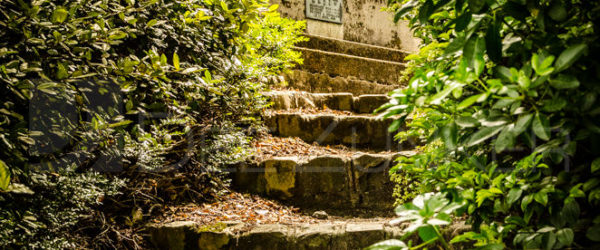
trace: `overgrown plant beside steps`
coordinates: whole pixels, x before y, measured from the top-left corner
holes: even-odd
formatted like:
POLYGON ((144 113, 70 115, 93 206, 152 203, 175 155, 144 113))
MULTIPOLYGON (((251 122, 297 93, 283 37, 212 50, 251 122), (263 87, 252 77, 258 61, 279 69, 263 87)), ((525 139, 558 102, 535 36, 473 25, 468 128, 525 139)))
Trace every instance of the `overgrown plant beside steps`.
POLYGON ((545 249, 570 248, 598 249, 600 238, 600 121, 599 93, 600 71, 598 38, 600 11, 600 3, 596 1, 462 0, 389 0, 389 9, 395 13, 396 20, 408 19, 415 35, 422 39, 424 45, 419 53, 408 57, 410 81, 407 87, 391 92, 392 101, 379 109, 384 117, 401 116, 389 129, 394 132, 407 120, 409 129, 398 134, 397 138, 419 137, 427 143, 416 156, 402 158, 392 171, 416 185, 399 193, 405 201, 417 196, 400 211, 400 219, 414 220, 405 231, 418 233, 423 243, 394 240, 374 245, 370 249, 420 249, 431 243, 448 250, 458 243, 480 249, 526 248, 545 249), (450 222, 449 216, 432 216, 445 206, 440 204, 464 203, 464 207, 454 211, 454 220, 465 220, 472 230, 450 240, 433 233, 437 228, 450 222), (403 209, 422 209, 418 214, 408 213, 403 209), (437 193, 424 196, 419 193, 437 193))
POLYGON ((304 40, 299 36, 305 24, 282 18, 266 0, 233 1, 229 0, 39 0, 33 1, 5 0, 0 2, 0 151, 0 248, 141 248, 143 241, 138 234, 147 220, 161 211, 167 203, 208 199, 222 189, 223 182, 219 177, 219 167, 247 156, 249 134, 244 130, 259 123, 258 113, 267 103, 261 92, 265 86, 260 77, 274 75, 300 61, 300 54, 291 50, 294 43, 304 40))

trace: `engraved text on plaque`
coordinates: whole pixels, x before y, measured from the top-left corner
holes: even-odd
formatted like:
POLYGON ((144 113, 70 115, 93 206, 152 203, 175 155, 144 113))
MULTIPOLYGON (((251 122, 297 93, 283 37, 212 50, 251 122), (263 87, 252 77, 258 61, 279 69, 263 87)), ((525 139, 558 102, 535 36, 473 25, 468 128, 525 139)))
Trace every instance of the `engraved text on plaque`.
POLYGON ((342 23, 342 0, 306 0, 306 17, 308 18, 337 23, 342 23))

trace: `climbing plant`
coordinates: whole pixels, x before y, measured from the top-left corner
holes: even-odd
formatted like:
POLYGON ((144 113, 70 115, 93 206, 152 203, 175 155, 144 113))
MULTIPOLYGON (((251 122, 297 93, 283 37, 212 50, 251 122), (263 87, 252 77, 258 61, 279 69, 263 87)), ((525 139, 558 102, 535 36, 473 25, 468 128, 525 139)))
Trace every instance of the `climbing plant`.
MULTIPOLYGON (((398 131, 406 121, 406 128, 397 134, 399 139, 420 139, 424 144, 417 156, 401 159, 392 172, 400 172, 419 186, 403 192, 407 195, 439 191, 451 202, 465 201, 464 209, 457 210, 457 216, 465 215, 473 230, 453 239, 450 243, 467 242, 486 249, 517 248, 553 248, 576 247, 594 248, 600 240, 600 106, 598 101, 600 74, 598 35, 600 15, 600 1, 544 0, 540 1, 518 0, 389 0, 389 10, 395 13, 395 20, 407 19, 415 35, 422 39, 423 46, 418 54, 409 56, 408 85, 391 93, 392 101, 380 108, 383 117, 400 117, 390 126, 390 131, 398 131)), ((398 247, 415 249, 423 246, 415 247, 396 242, 398 247)), ((387 249, 392 242, 379 245, 387 249)))
MULTIPOLYGON (((39 0, 33 1, 5 0, 0 2, 0 164, 0 248, 64 248, 101 247, 114 248, 116 242, 102 242, 102 234, 124 225, 134 226, 155 207, 151 204, 203 195, 217 192, 209 187, 220 182, 211 177, 221 166, 247 156, 247 134, 241 130, 257 124, 257 114, 267 103, 260 93, 265 86, 260 78, 283 70, 300 61, 298 53, 291 51, 291 46, 298 40, 304 24, 279 17, 267 0, 64 0, 39 0), (110 199, 112 205, 134 213, 126 218, 107 218, 98 208, 117 193, 124 193, 119 200, 110 199), (149 171, 162 172, 154 176, 153 182, 138 182, 132 172, 140 173, 149 171), (188 174, 180 186, 174 186, 173 181, 160 179, 174 175, 175 170, 188 174), (80 237, 89 232, 95 240, 80 237), (164 188, 160 183, 171 184, 164 188), (128 187, 124 188, 125 176, 128 187)), ((129 239, 128 247, 137 247, 135 240, 129 239)))

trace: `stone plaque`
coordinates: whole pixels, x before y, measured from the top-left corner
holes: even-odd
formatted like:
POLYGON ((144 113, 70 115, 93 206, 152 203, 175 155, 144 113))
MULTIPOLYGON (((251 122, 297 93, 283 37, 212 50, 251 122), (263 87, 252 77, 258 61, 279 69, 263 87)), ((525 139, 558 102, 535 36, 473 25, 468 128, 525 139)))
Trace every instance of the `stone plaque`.
POLYGON ((336 23, 342 23, 342 0, 306 0, 305 4, 306 10, 306 16, 307 18, 319 20, 336 23))

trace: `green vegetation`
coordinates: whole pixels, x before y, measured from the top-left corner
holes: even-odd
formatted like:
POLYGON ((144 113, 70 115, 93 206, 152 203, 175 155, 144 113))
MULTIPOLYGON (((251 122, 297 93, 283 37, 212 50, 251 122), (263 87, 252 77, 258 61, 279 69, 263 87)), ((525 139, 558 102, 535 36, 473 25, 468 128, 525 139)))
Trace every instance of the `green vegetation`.
MULTIPOLYGON (((447 249, 458 243, 480 249, 525 248, 547 249, 564 248, 597 248, 600 240, 600 127, 600 107, 598 99, 600 90, 599 38, 600 1, 560 0, 531 1, 527 0, 389 0, 389 7, 395 14, 396 20, 406 18, 417 36, 423 40, 424 46, 418 54, 410 56, 409 86, 392 92, 392 101, 380 109, 384 117, 401 116, 389 130, 396 131, 407 120, 407 130, 398 134, 398 139, 415 138, 425 143, 417 156, 402 159, 393 171, 419 185, 401 192, 405 200, 418 196, 398 212, 401 217, 411 213, 409 231, 418 233, 423 242, 437 244, 447 249), (450 223, 448 214, 440 210, 448 205, 458 204, 462 207, 454 212, 456 218, 465 218, 472 230, 448 241, 444 240, 438 232, 439 226, 450 223), (435 195, 417 195, 431 192, 435 195)), ((420 249, 428 244, 415 245, 395 240, 374 245, 372 249, 420 249)))
POLYGON ((224 186, 218 170, 221 166, 243 159, 247 154, 247 129, 259 124, 257 113, 267 104, 261 93, 265 85, 262 77, 274 75, 300 61, 299 54, 291 50, 305 24, 281 18, 265 0, 68 0, 64 1, 42 0, 31 1, 5 0, 0 3, 0 114, 0 232, 0 248, 100 248, 140 247, 141 237, 136 235, 146 220, 157 214, 166 203, 208 199, 224 186))

